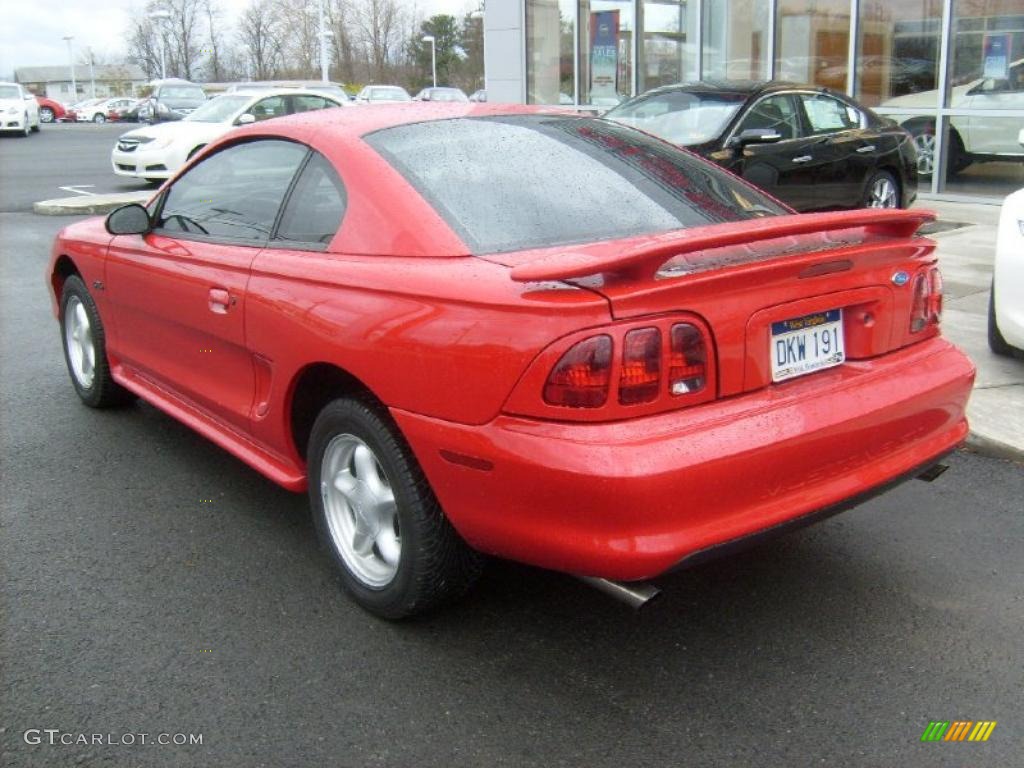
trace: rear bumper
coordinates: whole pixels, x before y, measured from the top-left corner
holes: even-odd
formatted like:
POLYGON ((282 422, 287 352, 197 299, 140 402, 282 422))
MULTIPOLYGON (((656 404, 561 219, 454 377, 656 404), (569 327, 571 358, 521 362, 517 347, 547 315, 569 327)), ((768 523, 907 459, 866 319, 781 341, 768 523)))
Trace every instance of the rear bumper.
POLYGON ((815 512, 847 503, 933 463, 967 438, 965 412, 975 372, 969 360, 946 340, 933 339, 873 360, 849 362, 837 368, 754 392, 671 413, 607 424, 551 423, 504 415, 483 426, 459 425, 401 411, 392 411, 453 525, 469 543, 482 551, 565 572, 630 580, 654 577, 701 552, 791 523, 815 512))

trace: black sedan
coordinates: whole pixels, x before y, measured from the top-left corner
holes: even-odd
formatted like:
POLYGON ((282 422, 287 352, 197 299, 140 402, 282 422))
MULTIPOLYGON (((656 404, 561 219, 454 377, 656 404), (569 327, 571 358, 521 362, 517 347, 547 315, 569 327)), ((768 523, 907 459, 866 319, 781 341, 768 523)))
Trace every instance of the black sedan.
POLYGON ((911 136, 896 123, 871 111, 845 96, 822 87, 781 82, 704 82, 666 86, 649 91, 610 110, 605 117, 637 128, 695 152, 741 176, 800 211, 866 207, 908 207, 917 195, 916 153, 911 136))

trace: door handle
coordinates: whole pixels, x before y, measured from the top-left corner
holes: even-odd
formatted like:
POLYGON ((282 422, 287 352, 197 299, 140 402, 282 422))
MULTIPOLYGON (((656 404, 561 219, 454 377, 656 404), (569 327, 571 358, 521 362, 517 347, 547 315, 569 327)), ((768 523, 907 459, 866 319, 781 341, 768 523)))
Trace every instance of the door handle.
POLYGON ((809 162, 813 159, 813 155, 804 155, 792 159, 792 162, 796 164, 800 164, 809 162))
POLYGON ((872 152, 876 150, 875 145, 868 145, 860 147, 855 151, 858 153, 863 153, 861 154, 872 152))
POLYGON ((208 295, 209 307, 211 311, 220 314, 224 314, 228 311, 229 307, 235 303, 235 300, 226 289, 211 288, 208 295))

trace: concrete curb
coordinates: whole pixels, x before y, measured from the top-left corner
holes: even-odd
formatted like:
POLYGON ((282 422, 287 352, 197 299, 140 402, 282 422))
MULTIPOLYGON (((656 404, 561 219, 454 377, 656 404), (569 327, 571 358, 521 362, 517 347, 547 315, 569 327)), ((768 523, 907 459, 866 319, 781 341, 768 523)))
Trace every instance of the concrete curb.
POLYGON ((1012 461, 1018 463, 1024 463, 1024 450, 996 439, 971 431, 965 445, 966 450, 987 457, 1012 461))
POLYGON ((155 190, 143 190, 133 192, 93 195, 79 195, 71 197, 40 201, 33 204, 33 209, 36 214, 43 215, 78 215, 105 214, 123 205, 130 203, 139 203, 144 204, 155 194, 155 190))

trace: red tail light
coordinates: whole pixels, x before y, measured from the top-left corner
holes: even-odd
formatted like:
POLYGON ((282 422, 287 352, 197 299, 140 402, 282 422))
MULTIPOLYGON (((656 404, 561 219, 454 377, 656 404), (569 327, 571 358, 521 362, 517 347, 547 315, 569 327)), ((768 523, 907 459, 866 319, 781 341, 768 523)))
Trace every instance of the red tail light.
POLYGON ((702 390, 706 382, 706 374, 707 352, 703 335, 697 327, 688 323, 672 325, 668 384, 671 395, 679 395, 693 393, 702 390))
POLYGON ((918 273, 914 279, 910 329, 912 333, 920 332, 930 325, 937 325, 940 320, 943 304, 943 287, 941 275, 937 267, 932 267, 918 273))
POLYGON ((595 408, 603 406, 607 400, 611 378, 612 339, 607 334, 588 338, 572 346, 560 359, 549 375, 544 387, 544 399, 548 404, 581 408, 595 408))
POLYGON ((619 380, 619 402, 624 405, 648 402, 655 399, 659 393, 661 378, 661 332, 656 328, 642 328, 629 331, 624 338, 623 356, 619 380))

